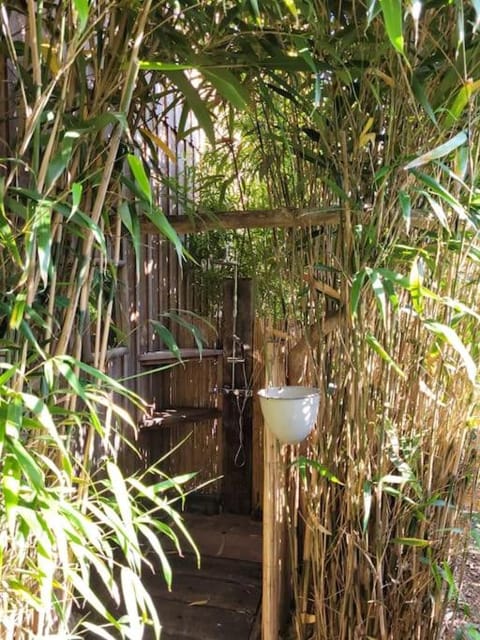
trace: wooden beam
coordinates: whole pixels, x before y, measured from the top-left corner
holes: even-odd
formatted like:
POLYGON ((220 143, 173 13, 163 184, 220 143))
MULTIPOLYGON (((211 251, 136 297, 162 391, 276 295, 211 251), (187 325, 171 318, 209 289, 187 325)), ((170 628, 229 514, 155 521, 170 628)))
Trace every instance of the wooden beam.
MULTIPOLYGON (((176 216, 167 216, 168 221, 178 234, 200 233, 212 230, 226 230, 258 228, 303 228, 311 226, 326 226, 340 224, 344 208, 337 206, 319 208, 292 208, 284 207, 276 209, 253 210, 220 212, 198 212, 191 216, 182 215, 176 216)), ((437 224, 436 219, 425 211, 419 210, 412 210, 411 228, 427 230, 434 230, 437 224)), ((146 233, 159 234, 158 228, 145 217, 141 222, 142 231, 146 233)), ((371 212, 365 211, 359 216, 363 223, 368 224, 371 212)))
MULTIPOLYGON (((276 209, 236 211, 231 212, 199 212, 192 216, 168 216, 167 219, 174 229, 180 234, 197 233, 216 229, 271 228, 307 227, 309 226, 338 224, 343 209, 339 207, 309 208, 291 208, 283 207, 276 209)), ((142 231, 149 233, 158 233, 158 229, 146 218, 142 223, 142 231)))
POLYGON ((341 294, 337 290, 333 288, 329 285, 316 279, 312 276, 308 274, 305 274, 303 279, 314 289, 327 296, 336 300, 341 301, 341 294))

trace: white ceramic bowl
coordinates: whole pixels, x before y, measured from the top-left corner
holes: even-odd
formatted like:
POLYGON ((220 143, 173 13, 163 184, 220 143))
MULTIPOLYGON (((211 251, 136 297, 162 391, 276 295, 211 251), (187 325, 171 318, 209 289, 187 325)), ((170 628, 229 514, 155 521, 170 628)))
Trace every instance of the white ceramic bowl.
POLYGON ((272 387, 260 390, 258 394, 262 411, 266 425, 282 443, 294 444, 302 441, 308 436, 314 425, 317 417, 319 405, 319 390, 315 388, 299 386, 285 386, 281 387, 272 387))

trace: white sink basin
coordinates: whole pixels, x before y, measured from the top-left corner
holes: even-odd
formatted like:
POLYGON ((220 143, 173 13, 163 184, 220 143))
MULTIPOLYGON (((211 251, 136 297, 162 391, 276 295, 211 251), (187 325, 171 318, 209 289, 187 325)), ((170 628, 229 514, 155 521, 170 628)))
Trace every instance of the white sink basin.
POLYGON ((272 387, 260 390, 258 394, 263 415, 267 426, 274 435, 283 443, 293 444, 301 442, 308 436, 314 425, 317 417, 319 405, 319 389, 301 386, 283 386, 281 387, 272 387))

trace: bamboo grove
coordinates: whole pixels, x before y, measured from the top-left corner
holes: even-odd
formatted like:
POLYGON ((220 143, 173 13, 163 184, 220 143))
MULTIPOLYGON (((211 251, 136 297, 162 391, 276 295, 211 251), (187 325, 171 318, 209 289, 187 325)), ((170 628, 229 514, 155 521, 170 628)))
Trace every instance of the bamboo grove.
POLYGON ((236 199, 245 207, 331 207, 341 211, 338 223, 305 231, 268 232, 243 243, 245 264, 256 268, 264 313, 273 313, 287 331, 305 338, 307 365, 300 375, 322 389, 321 417, 304 459, 299 512, 291 513, 291 555, 294 596, 291 637, 345 640, 411 638, 417 640, 440 638, 445 607, 457 597, 454 575, 465 543, 467 497, 476 474, 479 249, 478 242, 478 92, 480 88, 477 3, 435 0, 407 5, 399 0, 337 3, 302 0, 200 3, 109 0, 0 2, 2 84, 0 134, 0 484, 0 636, 11 639, 82 636, 140 638, 148 624, 160 635, 160 622, 139 577, 146 558, 139 540, 148 540, 170 581, 172 577, 160 538, 166 534, 177 547, 192 543, 173 504, 183 478, 151 484, 148 474, 125 476, 118 465, 116 442, 136 426, 125 406, 142 407, 142 399, 105 374, 108 350, 115 345, 115 304, 121 293, 116 271, 126 241, 134 248, 139 266, 141 220, 148 219, 174 246, 181 261, 189 257, 156 201, 154 184, 161 180, 162 141, 150 136, 149 164, 141 156, 137 131, 148 129, 150 105, 166 93, 183 108, 178 131, 187 136, 192 112, 212 148, 210 166, 199 177, 197 199, 222 208, 236 199), (91 589, 91 565, 113 604, 111 608, 91 589), (333 298, 308 285, 309 278, 331 288, 333 298), (96 610, 96 618, 84 618, 83 600, 96 610), (221 167, 223 178, 208 179, 214 167, 221 167))

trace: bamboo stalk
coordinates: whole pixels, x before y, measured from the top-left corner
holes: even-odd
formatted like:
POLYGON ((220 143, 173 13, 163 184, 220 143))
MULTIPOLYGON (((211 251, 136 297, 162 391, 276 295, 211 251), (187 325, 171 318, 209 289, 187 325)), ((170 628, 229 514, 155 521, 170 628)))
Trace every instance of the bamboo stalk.
MULTIPOLYGON (((280 617, 282 577, 282 567, 284 560, 281 553, 284 522, 284 482, 281 471, 281 461, 279 443, 269 429, 264 427, 264 483, 263 506, 262 603, 262 640, 278 640, 280 628, 280 617)), ((266 376, 265 382, 266 386, 278 386, 284 382, 284 377, 281 369, 275 342, 268 342, 265 346, 266 376)))
MULTIPOLYGON (((142 10, 138 19, 136 32, 120 101, 120 112, 127 114, 130 107, 139 68, 138 52, 144 35, 144 31, 152 0, 146 0, 142 6, 142 10)), ((92 210, 91 217, 93 223, 98 224, 103 209, 119 147, 124 131, 121 125, 117 124, 112 134, 109 144, 109 150, 102 174, 102 179, 98 187, 92 210)), ((62 330, 56 349, 56 353, 64 353, 66 349, 74 324, 75 316, 81 291, 86 287, 87 280, 83 274, 79 287, 75 292, 70 306, 64 319, 62 330)), ((82 252, 82 265, 84 268, 91 259, 92 248, 94 240, 94 233, 89 230, 83 243, 82 252)))

